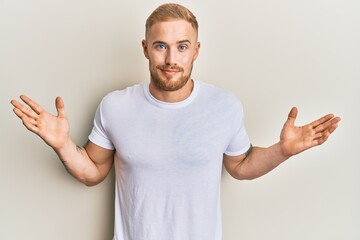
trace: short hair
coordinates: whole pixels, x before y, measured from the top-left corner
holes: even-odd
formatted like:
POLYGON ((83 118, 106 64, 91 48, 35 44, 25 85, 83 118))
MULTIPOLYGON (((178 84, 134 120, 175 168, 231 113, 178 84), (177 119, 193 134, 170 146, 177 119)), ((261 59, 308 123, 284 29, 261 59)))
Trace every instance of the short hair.
POLYGON ((190 10, 183 6, 178 4, 172 3, 167 3, 161 5, 153 11, 149 17, 147 19, 145 27, 146 27, 145 34, 147 34, 151 26, 158 22, 168 21, 174 19, 178 19, 185 20, 191 24, 194 29, 198 32, 198 24, 197 20, 195 16, 190 10))

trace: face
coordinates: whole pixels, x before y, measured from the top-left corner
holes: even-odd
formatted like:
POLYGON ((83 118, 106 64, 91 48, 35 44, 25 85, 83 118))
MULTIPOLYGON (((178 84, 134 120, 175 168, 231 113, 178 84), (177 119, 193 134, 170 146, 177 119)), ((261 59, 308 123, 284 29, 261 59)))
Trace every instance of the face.
POLYGON ((172 20, 174 21, 159 22, 155 23, 148 31, 146 36, 146 40, 143 40, 142 44, 145 56, 149 61, 149 67, 151 78, 151 82, 158 90, 167 91, 175 91, 184 87, 190 78, 194 61, 197 57, 200 45, 197 41, 197 33, 190 23, 184 20, 172 20))

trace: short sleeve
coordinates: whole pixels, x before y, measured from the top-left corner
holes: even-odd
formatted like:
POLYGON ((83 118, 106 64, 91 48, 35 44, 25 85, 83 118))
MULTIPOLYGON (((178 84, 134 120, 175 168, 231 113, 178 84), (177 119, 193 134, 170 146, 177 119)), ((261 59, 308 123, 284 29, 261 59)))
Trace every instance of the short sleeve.
POLYGON ((238 102, 238 106, 237 107, 235 116, 237 116, 236 119, 235 117, 236 121, 237 128, 234 135, 225 152, 226 155, 233 156, 237 156, 245 153, 250 148, 251 144, 251 143, 246 130, 244 120, 244 115, 243 108, 240 102, 238 102))
POLYGON ((94 119, 93 126, 92 130, 88 138, 92 142, 97 145, 104 148, 112 150, 114 149, 114 146, 108 136, 106 132, 103 114, 102 113, 102 109, 103 105, 101 102, 96 111, 94 119))

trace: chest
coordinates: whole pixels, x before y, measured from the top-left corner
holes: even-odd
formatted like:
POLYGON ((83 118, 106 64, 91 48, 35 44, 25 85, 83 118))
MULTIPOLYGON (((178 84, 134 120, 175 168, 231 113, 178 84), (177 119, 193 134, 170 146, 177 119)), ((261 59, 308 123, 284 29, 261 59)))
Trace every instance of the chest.
POLYGON ((204 109, 201 111, 195 111, 185 110, 177 111, 152 108, 143 108, 141 109, 134 109, 131 114, 114 114, 112 124, 108 126, 111 130, 111 139, 116 149, 116 153, 122 164, 127 166, 154 169, 164 168, 167 169, 184 169, 202 166, 210 166, 213 164, 219 165, 222 160, 222 156, 234 132, 231 122, 226 120, 232 117, 217 113, 212 109, 204 109))

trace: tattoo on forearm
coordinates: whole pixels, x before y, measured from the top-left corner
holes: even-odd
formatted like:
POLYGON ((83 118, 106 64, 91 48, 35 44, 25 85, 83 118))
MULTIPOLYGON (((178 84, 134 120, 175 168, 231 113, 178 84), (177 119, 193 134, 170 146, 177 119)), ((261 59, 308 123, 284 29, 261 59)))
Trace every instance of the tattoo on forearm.
POLYGON ((77 145, 76 146, 77 151, 81 153, 81 147, 77 145))
POLYGON ((69 169, 66 164, 66 163, 67 162, 62 159, 60 159, 66 171, 70 173, 69 169))
MULTIPOLYGON (((66 171, 70 173, 70 171, 65 160, 61 159, 60 159, 66 170, 66 171)), ((83 154, 82 149, 80 146, 76 145, 76 149, 78 153, 79 152, 81 154, 83 154)))
POLYGON ((252 144, 251 143, 249 148, 245 153, 245 157, 247 157, 251 152, 253 148, 252 144))
POLYGON ((76 148, 78 152, 82 155, 83 155, 83 150, 82 152, 83 148, 77 145, 76 144, 76 148))

